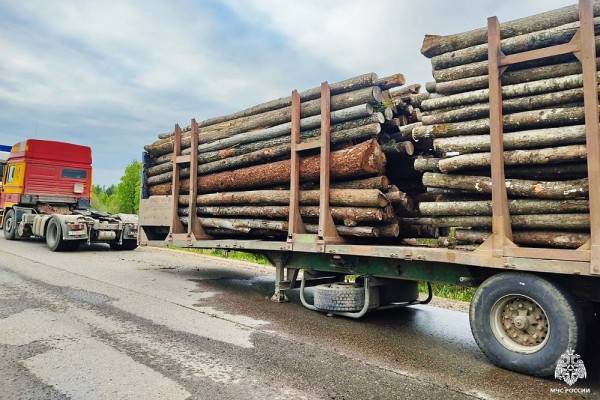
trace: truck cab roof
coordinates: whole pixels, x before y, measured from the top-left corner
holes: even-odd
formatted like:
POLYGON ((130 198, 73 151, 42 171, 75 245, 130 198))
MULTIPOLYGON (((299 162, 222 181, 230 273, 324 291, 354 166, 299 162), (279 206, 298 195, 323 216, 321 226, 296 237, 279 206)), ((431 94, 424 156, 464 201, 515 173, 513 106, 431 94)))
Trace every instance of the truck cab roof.
POLYGON ((50 161, 58 161, 79 164, 91 165, 92 162, 91 147, 63 142, 46 140, 32 139, 28 140, 15 144, 11 149, 9 160, 21 158, 50 161))

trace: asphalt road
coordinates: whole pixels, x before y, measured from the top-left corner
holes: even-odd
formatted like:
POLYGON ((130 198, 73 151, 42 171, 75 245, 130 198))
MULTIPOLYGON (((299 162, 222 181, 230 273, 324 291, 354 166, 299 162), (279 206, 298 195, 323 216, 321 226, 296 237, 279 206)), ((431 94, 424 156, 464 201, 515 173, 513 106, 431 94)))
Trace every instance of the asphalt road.
MULTIPOLYGON (((9 399, 277 399, 438 399, 571 398, 565 395, 553 395, 551 389, 564 386, 555 380, 541 380, 492 367, 476 346, 470 334, 466 312, 423 306, 372 314, 359 321, 328 317, 302 308, 294 293, 290 303, 276 304, 267 300, 273 286, 272 269, 244 263, 166 250, 142 248, 132 252, 113 252, 102 246, 73 253, 50 253, 41 242, 9 242, 0 237, 0 399, 9 399)), ((589 398, 600 398, 598 356, 588 362, 588 379, 578 386, 593 388, 589 398)))

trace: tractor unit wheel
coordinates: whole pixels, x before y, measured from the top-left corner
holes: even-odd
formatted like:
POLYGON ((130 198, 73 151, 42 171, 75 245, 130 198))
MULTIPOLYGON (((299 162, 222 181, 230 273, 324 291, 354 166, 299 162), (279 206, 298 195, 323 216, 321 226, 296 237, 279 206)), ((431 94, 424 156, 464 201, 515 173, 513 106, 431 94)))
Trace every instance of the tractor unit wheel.
POLYGON ((65 241, 62 236, 62 228, 60 222, 55 218, 51 218, 47 224, 45 237, 47 246, 51 251, 62 251, 71 249, 75 249, 74 248, 70 241, 65 241))
POLYGON ((138 246, 137 240, 133 239, 126 239, 122 241, 122 245, 117 242, 110 243, 110 246, 112 250, 123 251, 130 251, 136 249, 138 246))
POLYGON ((4 216, 3 227, 4 235, 5 239, 10 240, 15 240, 19 239, 17 229, 16 213, 15 213, 14 209, 9 209, 4 216))

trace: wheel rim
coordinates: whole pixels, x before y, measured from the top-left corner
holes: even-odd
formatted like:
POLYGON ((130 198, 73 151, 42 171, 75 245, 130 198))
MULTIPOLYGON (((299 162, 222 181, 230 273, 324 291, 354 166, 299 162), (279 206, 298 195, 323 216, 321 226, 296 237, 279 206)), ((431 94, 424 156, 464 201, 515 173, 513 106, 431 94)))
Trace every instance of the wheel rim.
POLYGON ((496 302, 492 308, 490 318, 490 322, 492 331, 496 338, 503 346, 512 351, 525 354, 535 353, 544 347, 548 340, 550 332, 550 324, 545 311, 539 304, 528 296, 512 294, 503 297, 496 302))

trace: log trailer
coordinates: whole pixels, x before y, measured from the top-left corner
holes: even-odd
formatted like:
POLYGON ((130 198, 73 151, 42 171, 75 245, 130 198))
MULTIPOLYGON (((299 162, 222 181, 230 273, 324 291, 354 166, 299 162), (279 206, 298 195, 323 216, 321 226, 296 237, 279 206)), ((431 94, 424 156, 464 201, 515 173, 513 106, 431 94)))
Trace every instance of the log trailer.
POLYGON ((91 182, 92 168, 91 148, 84 146, 61 142, 30 139, 16 144, 10 148, 10 153, 2 170, 2 182, 0 186, 0 225, 3 229, 5 240, 17 240, 32 237, 44 238, 50 251, 75 250, 82 244, 98 242, 107 243, 115 250, 134 250, 137 246, 137 216, 128 214, 109 215, 90 210, 91 182))
MULTIPOLYGON (((489 82, 493 224, 491 236, 475 250, 467 250, 390 245, 348 243, 336 235, 329 207, 329 159, 330 121, 328 84, 322 84, 322 122, 320 139, 306 142, 299 141, 300 100, 296 90, 292 95, 292 137, 288 240, 215 239, 206 233, 197 217, 191 217, 187 226, 183 225, 178 212, 180 181, 180 171, 185 164, 190 165, 190 177, 197 176, 198 156, 196 150, 187 155, 181 155, 181 129, 176 125, 174 139, 172 195, 149 197, 147 188, 143 188, 140 210, 140 244, 151 246, 168 246, 238 250, 264 254, 273 262, 275 269, 275 286, 274 301, 286 301, 286 290, 300 288, 301 303, 308 309, 355 318, 363 317, 370 310, 405 306, 427 302, 431 298, 418 300, 417 281, 441 282, 478 287, 471 305, 470 318, 472 332, 480 348, 494 364, 507 369, 538 376, 553 375, 558 359, 569 350, 584 351, 585 338, 598 335, 597 313, 600 302, 600 135, 598 123, 598 101, 593 12, 591 0, 581 0, 579 6, 580 29, 570 43, 505 56, 500 50, 500 27, 496 17, 488 18, 489 82), (584 77, 584 97, 589 191, 590 239, 578 249, 559 249, 519 246, 513 242, 504 169, 503 115, 500 78, 506 66, 552 56, 574 53, 581 63, 584 77), (320 208, 318 234, 306 234, 299 210, 299 154, 307 149, 320 150, 320 208), (304 293, 306 286, 315 286, 313 303, 308 301, 304 293), (351 287, 342 283, 348 275, 360 276, 351 287)), ((196 216, 197 179, 190 179, 188 216, 196 216)), ((200 130, 192 119, 191 149, 197 149, 200 130)))

